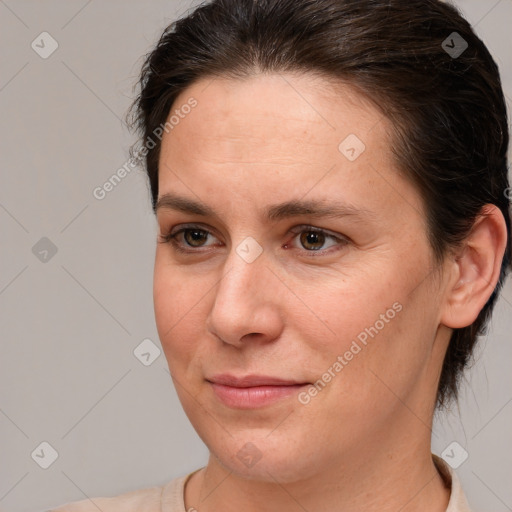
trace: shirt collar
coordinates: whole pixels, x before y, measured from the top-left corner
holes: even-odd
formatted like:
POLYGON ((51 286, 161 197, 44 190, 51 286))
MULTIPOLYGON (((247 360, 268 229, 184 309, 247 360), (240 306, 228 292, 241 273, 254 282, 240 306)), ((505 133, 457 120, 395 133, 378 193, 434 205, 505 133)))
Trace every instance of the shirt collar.
POLYGON ((436 467, 444 481, 447 487, 451 489, 449 503, 446 512, 471 512, 457 475, 453 469, 443 459, 433 453, 432 456, 433 460, 436 467))

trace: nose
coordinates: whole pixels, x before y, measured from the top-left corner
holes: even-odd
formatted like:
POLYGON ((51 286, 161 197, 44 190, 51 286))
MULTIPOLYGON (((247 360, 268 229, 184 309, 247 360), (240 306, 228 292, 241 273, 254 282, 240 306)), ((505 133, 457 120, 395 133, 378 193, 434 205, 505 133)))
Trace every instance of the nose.
POLYGON ((254 261, 247 261, 236 252, 235 246, 224 264, 224 273, 217 286, 214 301, 206 322, 206 326, 209 331, 225 343, 241 347, 248 343, 268 343, 278 338, 282 331, 284 323, 282 318, 284 301, 283 293, 287 290, 268 266, 268 261, 264 252, 254 261))

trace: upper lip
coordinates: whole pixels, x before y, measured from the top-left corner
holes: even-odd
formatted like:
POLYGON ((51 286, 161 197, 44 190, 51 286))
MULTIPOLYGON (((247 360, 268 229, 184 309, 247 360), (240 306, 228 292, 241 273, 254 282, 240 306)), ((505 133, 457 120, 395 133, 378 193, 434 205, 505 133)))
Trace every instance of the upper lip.
POLYGON ((307 383, 293 380, 283 379, 270 376, 258 375, 254 375, 254 374, 238 377, 228 374, 221 374, 205 379, 212 383, 241 388, 247 387, 266 386, 264 385, 273 386, 288 386, 301 384, 305 384, 307 383))

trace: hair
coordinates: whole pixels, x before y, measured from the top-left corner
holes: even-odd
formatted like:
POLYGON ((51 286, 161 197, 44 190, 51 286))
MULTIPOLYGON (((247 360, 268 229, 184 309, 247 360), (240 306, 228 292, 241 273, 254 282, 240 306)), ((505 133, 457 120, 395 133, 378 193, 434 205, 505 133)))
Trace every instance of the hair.
POLYGON ((158 164, 161 142, 161 133, 177 96, 199 79, 218 77, 241 79, 264 73, 296 72, 317 74, 335 82, 348 84, 376 105, 392 124, 391 142, 397 168, 418 190, 425 204, 427 233, 435 263, 440 266, 448 252, 461 247, 487 203, 497 206, 505 218, 508 238, 497 286, 472 325, 453 331, 443 363, 437 391, 436 406, 442 408, 455 399, 463 371, 469 364, 477 337, 484 334, 495 303, 511 264, 511 243, 510 190, 507 173, 508 128, 506 108, 498 68, 486 47, 455 7, 436 0, 249 0, 215 0, 202 4, 166 28, 155 47, 145 57, 140 78, 140 90, 132 106, 130 122, 138 131, 146 145, 144 156, 154 212, 158 195, 158 164))

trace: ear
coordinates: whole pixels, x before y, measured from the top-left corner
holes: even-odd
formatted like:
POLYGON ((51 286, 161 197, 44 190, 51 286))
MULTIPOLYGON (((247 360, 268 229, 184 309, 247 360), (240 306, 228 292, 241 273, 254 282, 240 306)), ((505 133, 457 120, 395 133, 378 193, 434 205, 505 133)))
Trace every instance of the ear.
POLYGON ((495 288, 499 278, 501 266, 507 243, 508 236, 506 223, 502 213, 495 205, 488 204, 483 207, 461 249, 456 252, 451 266, 453 273, 447 289, 444 311, 440 319, 441 323, 451 328, 462 328, 471 325, 485 305, 495 288))

